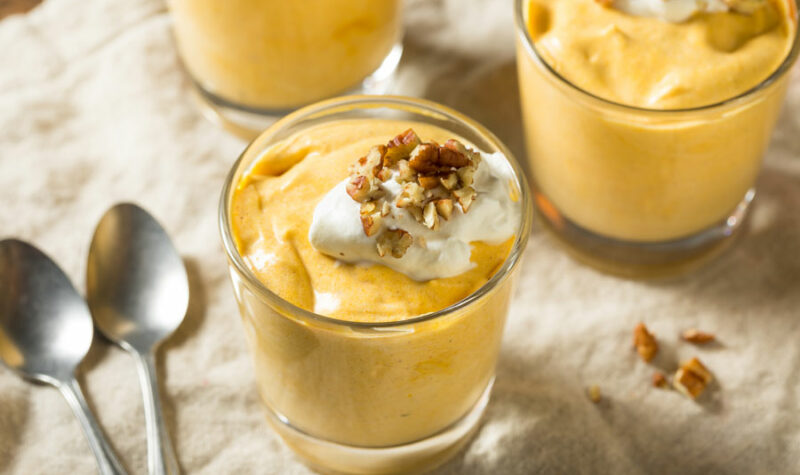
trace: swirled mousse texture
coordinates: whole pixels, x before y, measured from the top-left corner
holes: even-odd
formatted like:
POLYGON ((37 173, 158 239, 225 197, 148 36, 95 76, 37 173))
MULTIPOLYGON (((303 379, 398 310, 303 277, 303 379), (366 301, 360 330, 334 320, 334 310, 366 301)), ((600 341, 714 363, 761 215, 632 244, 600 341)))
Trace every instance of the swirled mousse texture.
POLYGON ((444 129, 421 123, 371 119, 367 120, 344 120, 310 128, 270 147, 241 180, 231 203, 232 228, 240 254, 259 279, 272 291, 301 308, 348 321, 395 321, 445 308, 465 298, 485 284, 506 260, 519 225, 520 211, 512 169, 503 155, 490 155, 465 146, 444 129), (444 157, 453 152, 470 157, 467 162, 450 165, 435 162, 429 171, 415 172, 408 164, 432 143, 406 143, 403 153, 384 169, 373 190, 358 190, 348 184, 366 167, 382 162, 393 141, 402 139, 397 133, 409 129, 435 144, 444 157))
POLYGON ((668 1, 656 7, 646 0, 621 0, 602 3, 594 0, 534 0, 528 5, 528 26, 536 48, 550 66, 568 81, 593 94, 618 103, 656 109, 692 108, 724 101, 757 86, 776 70, 790 51, 795 30, 793 6, 783 0, 730 0, 731 9, 723 11, 718 1, 697 3, 668 1))

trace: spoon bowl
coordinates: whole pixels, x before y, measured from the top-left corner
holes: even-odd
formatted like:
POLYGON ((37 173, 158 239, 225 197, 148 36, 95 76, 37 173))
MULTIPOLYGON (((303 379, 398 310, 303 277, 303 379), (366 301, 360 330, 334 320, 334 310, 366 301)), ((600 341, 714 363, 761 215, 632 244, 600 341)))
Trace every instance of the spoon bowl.
POLYGON ((93 326, 87 305, 58 266, 38 249, 18 240, 0 241, 0 335, 0 355, 7 366, 27 378, 50 384, 55 384, 71 377, 90 348, 93 337, 93 326))
POLYGON ((66 399, 79 421, 98 462, 98 468, 102 474, 123 474, 124 470, 106 441, 88 406, 74 375, 76 369, 90 348, 93 338, 93 326, 88 307, 61 269, 45 254, 23 241, 10 239, 0 241, 0 357, 7 366, 25 378, 46 383, 57 387, 66 399))
POLYGON ((119 204, 110 209, 103 217, 96 228, 89 254, 87 272, 87 290, 89 305, 98 328, 107 337, 129 351, 133 350, 144 353, 150 352, 165 338, 175 331, 183 320, 188 307, 189 292, 187 276, 183 262, 165 231, 149 213, 134 204, 119 204))
POLYGON ((181 324, 188 308, 189 290, 187 274, 182 260, 166 232, 148 212, 134 204, 124 203, 113 207, 101 219, 96 229, 90 249, 87 271, 87 290, 88 302, 98 329, 107 337, 118 344, 135 358, 143 394, 147 434, 149 473, 156 475, 177 474, 179 469, 162 416, 155 365, 155 353, 159 344, 181 324))

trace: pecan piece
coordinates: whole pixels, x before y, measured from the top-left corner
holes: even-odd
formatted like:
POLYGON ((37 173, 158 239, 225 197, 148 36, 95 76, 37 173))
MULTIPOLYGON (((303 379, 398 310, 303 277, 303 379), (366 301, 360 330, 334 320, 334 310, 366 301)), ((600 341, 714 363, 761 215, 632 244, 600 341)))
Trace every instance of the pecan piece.
POLYGON ((464 213, 467 213, 476 195, 475 190, 471 187, 466 187, 453 191, 453 194, 456 198, 462 209, 464 213))
POLYGON ((362 214, 360 218, 362 225, 363 230, 368 237, 375 235, 380 229, 382 219, 380 214, 362 214))
POLYGON ((414 182, 410 182, 405 184, 402 191, 395 200, 395 205, 399 208, 418 207, 422 207, 424 199, 424 188, 414 182))
POLYGON ((404 183, 413 180, 415 176, 415 172, 411 169, 408 160, 403 159, 398 161, 397 165, 398 173, 395 179, 398 183, 404 183))
POLYGON ((693 328, 684 331, 681 336, 686 341, 692 343, 699 344, 703 344, 714 341, 715 337, 713 334, 704 332, 693 328))
POLYGON ((431 143, 423 143, 414 149, 409 160, 409 164, 410 168, 418 173, 427 175, 434 174, 440 171, 440 167, 438 166, 439 158, 439 148, 431 143))
POLYGON ((447 147, 441 147, 439 150, 439 157, 438 164, 440 167, 455 168, 460 168, 469 166, 471 162, 469 158, 465 154, 447 147))
POLYGON ((684 394, 694 399, 700 396, 713 378, 709 370, 696 357, 683 363, 676 373, 673 380, 673 385, 684 394))
POLYGON ((460 184, 461 183, 462 187, 467 186, 471 186, 474 182, 474 178, 475 168, 471 167, 465 167, 458 170, 457 173, 460 184))
POLYGON ((430 229, 436 231, 439 227, 439 217, 437 213, 436 205, 432 202, 428 202, 425 206, 423 213, 423 224, 430 229))
POLYGON ((666 378, 664 374, 660 372, 655 372, 652 376, 652 385, 655 387, 661 388, 665 388, 668 384, 666 378))
POLYGON ((366 176, 358 175, 349 180, 346 186, 346 191, 351 198, 356 201, 359 202, 366 200, 369 193, 369 186, 366 176))
POLYGON ((382 203, 381 207, 380 214, 381 217, 385 217, 390 214, 391 210, 391 206, 390 206, 389 202, 384 200, 382 203))
POLYGON ((401 229, 395 229, 393 230, 387 230, 380 234, 377 239, 377 250, 380 257, 384 257, 388 254, 395 258, 401 258, 406 252, 413 242, 413 239, 409 233, 401 229))
POLYGON ((354 166, 354 168, 350 172, 368 177, 373 177, 379 172, 382 167, 383 156, 386 152, 386 147, 382 145, 378 145, 372 147, 366 156, 360 158, 354 166))
POLYGON ((453 190, 457 186, 458 182, 458 177, 456 172, 452 172, 444 175, 439 178, 442 185, 446 190, 453 190))
POLYGON ((639 323, 634 330, 634 345, 641 358, 646 362, 650 362, 658 351, 658 345, 653 334, 651 334, 643 323, 639 323))
POLYGON ((364 232, 369 237, 375 235, 380 230, 382 219, 380 212, 379 204, 374 201, 369 201, 362 204, 360 208, 360 218, 364 232))
POLYGON ((436 210, 443 219, 447 220, 451 217, 454 206, 453 199, 440 199, 435 201, 436 210))
POLYGON ((454 139, 448 139, 443 146, 443 147, 465 155, 468 153, 467 148, 460 142, 454 139))
POLYGON ((436 176, 432 176, 420 175, 418 178, 419 184, 424 188, 429 190, 435 188, 440 184, 440 179, 436 176))
POLYGON ((413 130, 414 129, 407 129, 407 130, 393 138, 387 145, 387 151, 383 158, 383 167, 389 168, 394 166, 399 160, 407 158, 410 154, 421 142, 419 138, 413 130))

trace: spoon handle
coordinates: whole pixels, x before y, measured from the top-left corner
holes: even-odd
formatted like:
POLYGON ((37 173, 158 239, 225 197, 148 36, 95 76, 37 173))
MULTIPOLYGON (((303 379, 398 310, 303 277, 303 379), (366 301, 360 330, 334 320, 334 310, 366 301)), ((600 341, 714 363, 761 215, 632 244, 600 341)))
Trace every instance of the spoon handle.
POLYGON ((96 458, 100 475, 123 475, 127 474, 106 440, 86 401, 78 383, 74 377, 57 385, 79 421, 85 435, 96 458))
POLYGON ((137 361, 138 372, 144 400, 144 408, 146 423, 148 458, 148 470, 151 475, 176 475, 180 474, 177 462, 162 415, 154 357, 154 351, 146 354, 134 353, 137 361))

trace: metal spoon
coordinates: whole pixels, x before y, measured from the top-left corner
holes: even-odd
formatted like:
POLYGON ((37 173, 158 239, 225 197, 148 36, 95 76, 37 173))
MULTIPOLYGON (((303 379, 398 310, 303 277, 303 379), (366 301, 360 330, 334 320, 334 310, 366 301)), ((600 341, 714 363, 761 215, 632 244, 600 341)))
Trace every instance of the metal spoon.
POLYGON ((162 416, 155 365, 155 353, 158 345, 180 325, 187 311, 189 295, 188 279, 184 265, 166 232, 150 214, 134 204, 118 204, 109 210, 100 221, 95 232, 89 253, 87 273, 87 299, 97 326, 102 333, 135 357, 144 399, 148 452, 148 467, 151 474, 172 475, 180 472, 162 416))
POLYGON ((93 337, 93 326, 88 307, 61 269, 41 251, 22 241, 10 239, 0 241, 0 356, 6 365, 24 377, 52 385, 59 389, 78 419, 97 460, 99 472, 104 475, 126 473, 108 444, 89 408, 74 375, 76 369, 90 348, 93 337))

